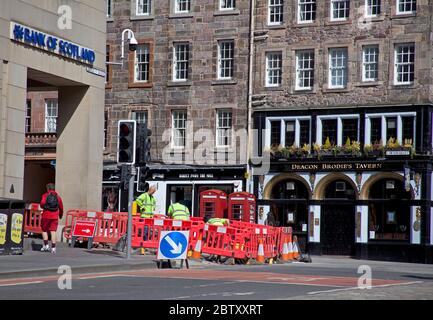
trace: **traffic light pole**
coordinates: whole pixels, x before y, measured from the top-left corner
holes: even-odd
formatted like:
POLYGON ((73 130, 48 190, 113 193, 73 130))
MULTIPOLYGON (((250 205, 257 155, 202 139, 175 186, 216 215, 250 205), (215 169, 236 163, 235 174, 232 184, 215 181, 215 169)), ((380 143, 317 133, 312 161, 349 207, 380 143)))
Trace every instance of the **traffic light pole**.
POLYGON ((131 172, 129 181, 129 185, 128 210, 128 214, 127 235, 127 246, 126 259, 130 259, 131 258, 132 244, 132 208, 134 193, 134 182, 136 174, 136 169, 134 165, 132 165, 131 168, 131 172))

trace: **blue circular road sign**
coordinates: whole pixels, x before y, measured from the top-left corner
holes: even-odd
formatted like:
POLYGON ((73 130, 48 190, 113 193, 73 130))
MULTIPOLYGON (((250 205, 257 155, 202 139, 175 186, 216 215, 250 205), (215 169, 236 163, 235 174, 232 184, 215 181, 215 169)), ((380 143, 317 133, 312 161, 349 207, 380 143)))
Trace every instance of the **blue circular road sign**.
POLYGON ((186 252, 188 244, 188 240, 184 233, 178 232, 170 232, 161 240, 160 245, 160 251, 166 258, 171 259, 175 259, 181 257, 186 252))

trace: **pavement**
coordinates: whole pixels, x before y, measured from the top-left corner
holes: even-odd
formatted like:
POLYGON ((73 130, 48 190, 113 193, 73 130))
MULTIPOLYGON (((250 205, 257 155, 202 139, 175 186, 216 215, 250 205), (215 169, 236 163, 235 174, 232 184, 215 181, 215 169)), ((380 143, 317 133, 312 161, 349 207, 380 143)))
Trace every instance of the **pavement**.
POLYGON ((22 256, 12 256, 0 257, 0 300, 19 299, 63 299, 74 300, 78 299, 93 300, 99 299, 146 300, 316 300, 368 300, 433 299, 433 269, 431 265, 358 260, 346 257, 312 256, 312 263, 303 263, 295 262, 286 264, 260 265, 222 265, 204 261, 198 262, 190 261, 190 269, 157 269, 153 256, 133 255, 131 260, 125 261, 124 254, 105 249, 70 248, 64 245, 59 247, 57 255, 47 254, 29 250, 22 256), (59 285, 61 278, 56 269, 61 265, 69 265, 72 269, 71 286, 63 291, 59 285), (367 269, 371 285, 368 289, 358 285, 367 269))
POLYGON ((57 243, 57 254, 45 253, 40 252, 43 243, 41 239, 24 238, 24 254, 20 255, 0 256, 0 279, 20 277, 24 277, 41 276, 57 274, 58 268, 63 265, 70 266, 73 272, 79 273, 125 270, 148 269, 153 269, 157 267, 154 255, 140 255, 136 253, 132 255, 130 260, 125 260, 125 253, 114 251, 110 249, 97 248, 90 250, 78 247, 74 248, 70 247, 65 243, 57 243))

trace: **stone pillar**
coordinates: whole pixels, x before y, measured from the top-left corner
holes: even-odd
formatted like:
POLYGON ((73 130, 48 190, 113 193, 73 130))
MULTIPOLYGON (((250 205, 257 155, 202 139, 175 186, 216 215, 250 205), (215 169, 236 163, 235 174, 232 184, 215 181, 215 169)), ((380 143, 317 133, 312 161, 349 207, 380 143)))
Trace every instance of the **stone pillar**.
POLYGON ((59 108, 57 154, 56 169, 56 187, 64 201, 65 210, 74 209, 100 210, 101 204, 103 160, 103 136, 104 102, 104 90, 91 87, 79 86, 75 87, 59 87, 59 108))
POLYGON ((356 243, 367 243, 369 235, 368 234, 368 210, 369 210, 367 205, 359 205, 356 207, 355 220, 356 224, 356 228, 355 233, 356 243))
POLYGON ((0 61, 0 89, 1 87, 0 101, 0 198, 15 199, 20 201, 23 197, 24 175, 25 137, 25 115, 27 80, 27 68, 23 66, 10 62, 0 61))
POLYGON ((411 206, 410 209, 410 239, 410 243, 413 244, 420 244, 421 242, 421 207, 419 206, 411 206))
POLYGON ((309 208, 309 242, 320 243, 320 236, 321 210, 321 206, 319 205, 310 205, 309 208))

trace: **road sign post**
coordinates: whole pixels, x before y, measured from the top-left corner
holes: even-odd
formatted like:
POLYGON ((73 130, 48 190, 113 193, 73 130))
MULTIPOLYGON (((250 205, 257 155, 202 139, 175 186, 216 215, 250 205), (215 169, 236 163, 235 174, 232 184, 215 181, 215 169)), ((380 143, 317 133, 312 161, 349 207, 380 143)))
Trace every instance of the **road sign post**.
POLYGON ((187 254, 189 243, 189 231, 161 231, 159 238, 159 242, 157 260, 168 260, 169 262, 172 260, 182 260, 181 269, 183 266, 183 261, 185 261, 188 269, 189 267, 187 259, 187 254))

